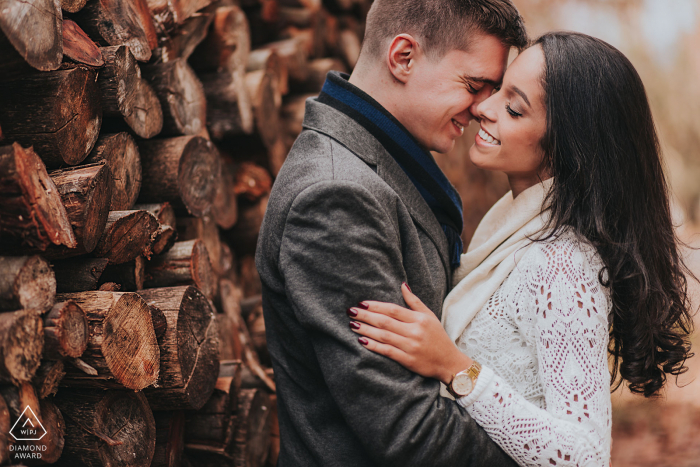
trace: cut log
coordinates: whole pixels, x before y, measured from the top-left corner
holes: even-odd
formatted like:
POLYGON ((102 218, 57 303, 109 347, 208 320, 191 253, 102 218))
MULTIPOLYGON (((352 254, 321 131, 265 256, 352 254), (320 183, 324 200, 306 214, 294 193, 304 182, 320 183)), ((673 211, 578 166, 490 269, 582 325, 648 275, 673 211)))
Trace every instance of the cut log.
MULTIPOLYGON (((218 226, 224 229, 228 229, 234 226, 238 218, 237 197, 235 187, 235 175, 232 167, 228 164, 222 164, 222 169, 220 181, 217 187, 212 205, 212 217, 218 226)), ((216 273, 221 273, 218 269, 216 273)))
POLYGON ((35 309, 43 313, 53 305, 56 291, 56 280, 54 272, 50 267, 48 262, 39 256, 25 256, 21 257, 0 257, 0 310, 35 309))
POLYGON ((296 83, 294 90, 295 92, 316 94, 320 93, 329 71, 337 71, 345 73, 348 71, 344 62, 336 58, 319 58, 321 59, 312 60, 309 64, 309 74, 307 80, 302 83, 296 83))
POLYGON ((254 163, 248 162, 243 162, 235 166, 235 192, 238 198, 253 203, 270 194, 272 186, 272 179, 267 170, 254 163))
POLYGON ((245 74, 238 69, 232 72, 212 73, 200 73, 200 78, 203 85, 207 101, 207 128, 212 138, 220 140, 227 136, 242 134, 250 134, 253 130, 254 122, 251 99, 245 83, 245 74))
POLYGON ((197 411, 189 414, 185 425, 185 442, 188 447, 201 444, 219 447, 224 451, 232 452, 233 442, 236 429, 233 418, 237 410, 238 397, 241 381, 241 360, 225 361, 221 361, 220 367, 231 376, 223 376, 220 368, 215 390, 205 405, 197 411))
POLYGON ((63 39, 63 55, 73 61, 79 63, 94 67, 102 67, 105 63, 99 48, 75 22, 69 19, 64 19, 62 31, 63 39))
POLYGON ((159 227, 153 238, 152 250, 155 255, 158 255, 169 250, 178 239, 177 229, 175 229, 176 223, 176 219, 174 210, 168 201, 163 203, 142 204, 134 206, 136 209, 145 210, 153 214, 157 219, 159 223, 159 227))
POLYGON ((72 300, 84 310, 87 316, 89 333, 87 349, 80 358, 98 371, 98 375, 92 376, 73 368, 67 368, 67 375, 60 384, 70 386, 106 388, 110 387, 140 390, 155 383, 159 375, 159 363, 160 353, 153 326, 149 306, 136 293, 93 291, 70 294, 58 294, 59 300, 72 300))
POLYGON ((125 263, 108 265, 103 274, 100 280, 102 283, 111 282, 116 283, 120 285, 120 291, 125 291, 134 292, 143 288, 144 286, 146 259, 140 255, 134 259, 125 263))
POLYGON ((31 380, 39 366, 44 340, 42 329, 42 321, 36 310, 20 310, 20 311, 0 313, 0 381, 7 382, 17 385, 31 380))
POLYGON ((302 95, 295 95, 285 98, 281 110, 281 120, 283 124, 285 133, 291 141, 295 140, 301 132, 305 110, 306 101, 308 98, 315 97, 317 94, 304 94, 302 95))
POLYGON ((236 5, 218 7, 213 16, 213 20, 208 34, 191 58, 192 67, 199 72, 213 72, 230 71, 241 68, 245 68, 250 50, 250 31, 248 21, 244 12, 236 5))
POLYGON ((213 309, 209 301, 198 289, 192 286, 182 286, 156 289, 145 289, 138 292, 146 302, 159 308, 165 314, 167 321, 167 330, 161 346, 161 371, 157 386, 144 391, 154 410, 199 409, 204 405, 214 390, 219 363, 218 352, 218 333, 213 309))
POLYGON ((112 194, 109 211, 123 211, 132 209, 138 197, 141 185, 141 161, 138 147, 132 137, 126 132, 102 135, 97 142, 94 149, 86 160, 87 163, 94 163, 105 160, 111 171, 112 188, 112 194))
POLYGON ((163 123, 162 136, 194 135, 200 132, 206 122, 207 114, 206 103, 207 103, 202 84, 184 59, 178 58, 164 63, 152 64, 142 67, 143 75, 153 88, 161 104, 163 115, 163 123))
POLYGON ((230 258, 223 258, 222 244, 218 228, 210 215, 197 218, 193 217, 178 219, 179 238, 183 241, 198 239, 202 240, 205 246, 213 269, 216 274, 223 274, 230 266, 230 258))
POLYGON ((240 314, 240 289, 228 280, 222 279, 220 282, 221 305, 224 313, 229 317, 231 322, 235 327, 234 332, 238 331, 238 339, 242 348, 242 354, 241 359, 250 370, 254 374, 267 386, 267 388, 274 392, 276 388, 274 381, 266 374, 260 363, 257 355, 252 346, 250 335, 240 314))
POLYGON ((183 21, 183 14, 181 2, 180 0, 147 0, 147 3, 152 15, 154 24, 159 35, 164 35, 170 32, 179 24, 183 21))
POLYGON ((286 95, 289 91, 289 87, 287 69, 276 52, 272 49, 257 49, 251 52, 246 70, 248 72, 263 70, 267 73, 271 73, 275 78, 273 81, 277 87, 275 94, 277 99, 279 96, 280 101, 275 103, 278 107, 281 106, 281 96, 286 95))
POLYGON ((250 297, 261 294, 262 288, 261 282, 255 263, 254 255, 247 255, 240 258, 239 262, 240 270, 240 282, 244 297, 250 297))
POLYGON ((9 409, 3 397, 0 394, 0 464, 6 464, 10 458, 10 447, 14 442, 14 438, 9 434, 12 424, 9 409))
POLYGON ((308 54, 303 45, 302 41, 296 38, 291 38, 285 40, 273 42, 262 46, 262 48, 272 49, 278 54, 283 64, 287 68, 289 79, 301 82, 305 81, 308 76, 308 54))
POLYGON ((271 407, 269 395, 264 390, 258 389, 244 389, 240 392, 237 411, 235 416, 236 430, 233 454, 235 465, 243 465, 253 467, 263 467, 269 453, 271 425, 271 407))
POLYGON ((265 213, 269 196, 266 196, 253 203, 248 202, 243 200, 239 200, 239 217, 235 226, 227 232, 229 242, 238 257, 254 253, 257 244, 258 234, 260 230, 265 213))
POLYGON ((170 202, 175 207, 185 207, 192 215, 199 216, 205 215, 210 211, 221 172, 221 163, 218 151, 212 142, 198 136, 184 136, 181 137, 140 142, 139 147, 142 159, 142 186, 139 198, 139 203, 170 202))
POLYGON ((255 296, 245 300, 255 302, 248 314, 244 313, 247 328, 251 338, 251 344, 257 353, 261 363, 270 368, 272 364, 268 350, 266 338, 266 331, 262 305, 262 296, 255 296))
POLYGON ((54 171, 49 174, 59 193, 77 240, 77 248, 70 248, 55 246, 48 248, 43 254, 48 258, 66 258, 92 252, 95 248, 105 228, 109 212, 110 199, 112 194, 111 171, 104 161, 96 163, 54 171))
POLYGON ((211 299, 215 297, 218 287, 217 278, 212 268, 207 249, 203 241, 199 240, 179 241, 167 252, 154 258, 146 265, 146 279, 144 283, 145 287, 151 288, 193 284, 199 288, 207 298, 211 299))
POLYGON ((104 58, 105 66, 99 75, 98 82, 102 95, 103 110, 106 117, 115 117, 122 118, 127 125, 139 136, 143 138, 150 138, 161 132, 163 125, 163 115, 161 105, 154 90, 146 81, 141 78, 141 70, 129 48, 125 46, 110 46, 101 48, 101 53, 104 58))
POLYGON ((55 465, 69 467, 79 466, 94 467, 116 466, 125 467, 150 467, 155 452, 156 430, 153 414, 142 392, 79 390, 60 390, 54 401, 65 417, 65 444, 63 454, 55 465))
POLYGON ((164 314, 162 310, 154 305, 149 305, 153 325, 157 340, 160 346, 164 338, 167 330, 167 319, 164 314))
POLYGON ((61 0, 61 8, 66 11, 70 13, 76 13, 84 7, 88 0, 61 0))
POLYGON ((108 258, 111 264, 120 264, 133 260, 141 254, 150 258, 152 238, 159 225, 155 217, 147 211, 133 211, 111 211, 103 234, 93 252, 94 256, 108 258))
POLYGON ((4 82, 0 76, 0 108, 4 109, 0 114, 0 123, 5 138, 14 140, 26 146, 33 145, 35 151, 49 168, 58 168, 63 165, 77 165, 86 158, 98 137, 102 120, 102 114, 98 87, 96 83, 97 70, 77 67, 42 73, 34 72, 4 82))
POLYGON ((98 291, 117 292, 121 291, 121 285, 113 282, 105 282, 99 286, 98 291))
MULTIPOLYGON (((53 464, 61 458, 65 444, 65 420, 62 414, 56 405, 49 399, 40 399, 39 404, 41 415, 41 421, 42 425, 46 431, 46 435, 40 440, 27 442, 34 446, 37 451, 41 449, 41 457, 40 464, 53 464)), ((35 463, 34 461, 28 462, 30 465, 35 463)))
POLYGON ((105 268, 110 261, 105 258, 98 258, 78 257, 78 258, 56 261, 52 263, 56 278, 56 288, 57 292, 78 292, 83 291, 96 290, 98 286, 98 282, 105 268))
POLYGON ((101 40, 108 45, 116 46, 127 45, 137 60, 147 62, 151 57, 152 50, 157 46, 157 39, 155 27, 146 0, 91 0, 85 6, 74 18, 90 36, 101 40))
POLYGON ((58 390, 59 384, 62 379, 65 375, 63 360, 42 360, 40 366, 32 380, 32 385, 36 388, 37 395, 41 400, 51 395, 55 395, 58 390))
POLYGON ((277 104, 281 101, 281 97, 277 94, 278 88, 275 82, 276 76, 272 73, 268 73, 263 70, 246 73, 246 85, 251 98, 256 131, 266 148, 270 148, 275 144, 280 135, 280 128, 279 115, 280 109, 277 104))
POLYGON ((162 36, 159 48, 154 51, 155 61, 164 63, 179 58, 186 60, 190 57, 197 47, 205 38, 212 22, 214 18, 214 12, 215 6, 211 6, 200 11, 195 15, 188 18, 171 33, 162 36))
POLYGON ((80 357, 86 349, 88 344, 88 321, 85 313, 72 299, 64 302, 57 303, 43 319, 44 333, 44 339, 43 359, 48 360, 56 360, 68 357, 73 358, 80 357))
POLYGON ((339 36, 338 51, 340 55, 350 69, 354 69, 360 54, 361 48, 361 40, 355 31, 349 29, 345 29, 341 31, 339 36))
POLYGON ((155 453, 150 467, 180 467, 184 448, 185 416, 185 412, 181 410, 174 411, 155 411, 154 415, 156 427, 156 440, 155 453))
POLYGON ((12 146, 0 147, 0 221, 0 237, 4 237, 2 250, 16 251, 10 244, 10 238, 21 240, 24 245, 44 250, 50 244, 64 245, 72 248, 76 247, 77 242, 65 208, 54 183, 48 175, 44 165, 31 148, 25 149, 15 142, 12 146))
POLYGON ((240 341, 237 327, 229 317, 229 316, 223 313, 217 313, 216 316, 217 322, 217 326, 219 330, 219 355, 221 359, 243 359, 243 346, 240 341))
POLYGON ((42 71, 57 70, 61 64, 63 53, 62 36, 61 32, 62 24, 62 16, 60 0, 3 0, 0 4, 0 28, 19 54, 33 67, 42 71))

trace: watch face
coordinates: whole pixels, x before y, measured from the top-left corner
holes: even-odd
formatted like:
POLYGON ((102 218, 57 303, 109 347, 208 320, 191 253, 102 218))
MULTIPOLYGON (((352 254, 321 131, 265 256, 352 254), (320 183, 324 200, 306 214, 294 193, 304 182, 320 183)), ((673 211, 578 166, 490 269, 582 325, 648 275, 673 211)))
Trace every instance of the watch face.
POLYGON ((458 394, 462 396, 466 396, 472 391, 473 387, 473 382, 469 375, 465 374, 456 375, 452 384, 453 390, 458 394))

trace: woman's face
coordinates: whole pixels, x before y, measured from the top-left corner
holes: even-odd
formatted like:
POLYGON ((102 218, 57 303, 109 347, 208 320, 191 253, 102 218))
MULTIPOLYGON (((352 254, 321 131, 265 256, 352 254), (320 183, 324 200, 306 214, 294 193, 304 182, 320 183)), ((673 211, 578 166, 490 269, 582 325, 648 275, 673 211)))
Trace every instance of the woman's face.
POLYGON ((475 138, 475 143, 469 150, 470 159, 477 166, 487 170, 502 171, 507 174, 515 196, 525 189, 548 177, 545 173, 541 173, 541 164, 544 154, 541 145, 546 126, 546 111, 544 103, 544 93, 541 83, 545 63, 543 51, 540 46, 534 46, 521 53, 512 63, 505 73, 502 86, 487 99, 478 105, 477 113, 480 130, 475 138))

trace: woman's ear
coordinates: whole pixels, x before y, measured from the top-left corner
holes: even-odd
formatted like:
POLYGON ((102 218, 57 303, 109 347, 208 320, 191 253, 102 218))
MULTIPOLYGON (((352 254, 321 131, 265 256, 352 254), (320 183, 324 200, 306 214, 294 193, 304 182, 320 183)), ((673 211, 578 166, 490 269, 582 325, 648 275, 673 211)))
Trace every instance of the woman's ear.
POLYGON ((415 64, 416 58, 419 52, 419 46, 414 37, 408 34, 401 34, 393 38, 388 51, 387 64, 390 72, 396 80, 402 83, 406 83, 415 64))

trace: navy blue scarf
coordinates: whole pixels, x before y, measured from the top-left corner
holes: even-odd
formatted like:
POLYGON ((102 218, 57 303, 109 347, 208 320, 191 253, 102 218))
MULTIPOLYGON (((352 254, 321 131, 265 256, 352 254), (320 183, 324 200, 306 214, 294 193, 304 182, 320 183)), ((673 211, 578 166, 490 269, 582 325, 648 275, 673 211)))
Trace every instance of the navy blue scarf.
POLYGON ((443 229, 449 244, 452 269, 459 267, 463 244, 460 236, 463 228, 463 217, 461 200, 455 189, 439 168, 431 154, 420 146, 417 141, 398 120, 370 96, 355 86, 349 83, 347 74, 332 71, 328 73, 324 86, 317 100, 345 114, 360 124, 378 140, 395 160, 413 183, 431 209, 443 229))

